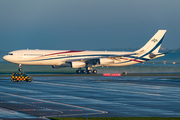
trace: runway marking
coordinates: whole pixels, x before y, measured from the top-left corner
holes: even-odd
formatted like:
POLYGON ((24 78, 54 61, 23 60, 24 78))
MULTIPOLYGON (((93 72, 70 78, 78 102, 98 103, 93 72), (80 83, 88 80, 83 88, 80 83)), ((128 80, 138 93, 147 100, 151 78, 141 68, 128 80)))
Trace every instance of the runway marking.
POLYGON ((84 111, 82 110, 69 110, 72 111, 84 111))
MULTIPOLYGON (((91 114, 104 114, 109 112, 105 111, 89 108, 79 106, 73 105, 62 103, 56 102, 45 100, 34 98, 22 96, 14 94, 7 93, 3 92, 0 92, 2 94, 13 96, 27 99, 35 100, 48 103, 52 103, 66 106, 74 107, 84 109, 94 111, 99 112, 101 113, 88 113, 91 114)), ((52 109, 48 109, 51 110, 57 111, 63 113, 62 111, 52 109)), ((29 105, 28 103, 27 105, 29 105)), ((43 108, 45 108, 44 106, 43 108)))
POLYGON ((104 88, 102 88, 98 87, 100 88, 90 87, 85 86, 71 85, 63 84, 55 83, 41 82, 34 81, 34 83, 39 83, 43 84, 41 83, 45 84, 56 85, 67 86, 71 86, 72 87, 73 86, 74 87, 87 88, 99 89, 103 90, 116 91, 125 92, 134 93, 143 94, 155 96, 162 96, 164 95, 150 93, 142 92, 129 91, 125 90, 119 90, 104 88))
MULTIPOLYGON (((43 109, 52 110, 53 111, 60 112, 64 113, 62 111, 51 109, 44 107, 42 107, 34 105, 21 102, 18 102, 7 99, 4 99, 4 100, 18 103, 23 104, 28 106, 32 106, 37 107, 43 109)), ((36 111, 38 110, 37 108, 36 111)), ((1 97, 1 99, 2 99, 2 98, 1 97)), ((41 101, 41 103, 42 103, 42 102, 41 101)))
POLYGON ((12 113, 14 113, 16 112, 8 109, 2 108, 0 106, 0 110, 5 111, 12 113))
POLYGON ((25 111, 34 111, 36 109, 22 109, 25 111))
POLYGON ((53 115, 45 116, 49 118, 50 117, 55 117, 68 116, 75 116, 88 115, 92 115, 101 114, 105 114, 103 113, 85 113, 81 114, 73 114, 61 115, 53 115))

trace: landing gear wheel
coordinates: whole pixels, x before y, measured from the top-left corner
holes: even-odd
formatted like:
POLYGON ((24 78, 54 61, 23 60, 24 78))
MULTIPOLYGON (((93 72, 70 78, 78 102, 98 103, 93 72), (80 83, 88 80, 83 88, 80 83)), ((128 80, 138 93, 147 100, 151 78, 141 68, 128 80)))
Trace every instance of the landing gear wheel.
POLYGON ((93 74, 97 74, 97 70, 93 70, 93 74))
POLYGON ((93 72, 91 70, 87 70, 87 74, 91 74, 93 72))
POLYGON ((84 74, 86 73, 86 70, 81 70, 81 73, 84 74))
POLYGON ((81 74, 81 70, 76 70, 77 75, 78 74, 81 74))
POLYGON ((22 71, 21 64, 18 65, 19 67, 18 71, 21 72, 22 71))
POLYGON ((22 68, 20 68, 17 70, 21 72, 22 70, 22 68))

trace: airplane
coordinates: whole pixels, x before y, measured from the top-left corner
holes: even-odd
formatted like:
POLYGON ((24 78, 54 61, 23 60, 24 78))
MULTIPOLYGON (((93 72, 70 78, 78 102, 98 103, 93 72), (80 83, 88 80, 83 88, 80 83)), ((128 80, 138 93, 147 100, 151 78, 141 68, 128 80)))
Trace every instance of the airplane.
POLYGON ((158 52, 161 46, 164 37, 167 30, 158 30, 154 36, 141 48, 140 49, 133 52, 129 52, 109 51, 91 51, 63 50, 41 50, 37 49, 33 50, 26 49, 28 50, 18 50, 10 52, 2 58, 5 60, 9 62, 14 63, 19 65, 19 71, 21 71, 21 65, 51 65, 53 69, 54 68, 61 68, 66 67, 77 68, 76 73, 81 74, 86 74, 84 73, 91 74, 96 74, 97 70, 92 68, 95 68, 93 67, 106 66, 124 66, 131 65, 139 63, 142 63, 165 55, 165 53, 160 53, 158 52), (85 68, 85 70, 83 69, 81 68, 85 68))

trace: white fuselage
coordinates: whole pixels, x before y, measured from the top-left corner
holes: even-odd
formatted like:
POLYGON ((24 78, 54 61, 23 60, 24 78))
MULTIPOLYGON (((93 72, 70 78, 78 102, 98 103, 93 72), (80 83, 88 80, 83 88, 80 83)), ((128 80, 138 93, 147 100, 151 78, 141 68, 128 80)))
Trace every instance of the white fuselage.
POLYGON ((105 66, 125 66, 139 63, 143 62, 159 57, 163 56, 165 54, 158 53, 159 50, 161 46, 166 30, 159 30, 156 33, 143 47, 136 51, 132 52, 123 52, 103 51, 82 51, 62 50, 21 50, 13 51, 9 53, 5 56, 3 58, 7 61, 18 64, 31 65, 52 65, 54 69, 55 68, 68 67, 76 68, 80 68, 84 67, 86 68, 90 67, 105 66))
MULTIPOLYGON (((133 54, 135 52, 124 52, 98 51, 80 51, 62 50, 16 50, 18 51, 13 51, 11 52, 7 55, 3 57, 6 60, 10 62, 18 64, 31 65, 60 65, 66 62, 67 61, 78 61, 82 61, 89 58, 91 59, 95 58, 94 59, 104 56, 119 55, 133 54)), ((144 62, 144 60, 134 60, 133 58, 125 57, 120 57, 119 59, 113 60, 109 62, 106 63, 108 64, 98 64, 93 66, 93 67, 98 66, 122 66, 136 64, 142 62, 144 62)))

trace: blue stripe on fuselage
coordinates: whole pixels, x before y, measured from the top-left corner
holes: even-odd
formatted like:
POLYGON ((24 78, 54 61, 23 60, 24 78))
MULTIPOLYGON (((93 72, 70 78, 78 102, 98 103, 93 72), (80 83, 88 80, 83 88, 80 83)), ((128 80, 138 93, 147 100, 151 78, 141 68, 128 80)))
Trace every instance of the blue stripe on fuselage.
MULTIPOLYGON (((43 61, 47 60, 60 59, 71 58, 79 59, 79 57, 88 57, 92 57, 92 60, 94 56, 95 57, 99 56, 102 57, 108 57, 113 55, 80 55, 78 56, 69 56, 63 57, 49 58, 36 60, 22 61, 23 62, 37 61, 43 61), (76 58, 76 57, 77 57, 78 58, 76 58)), ((134 58, 134 60, 138 60, 136 59, 147 61, 151 59, 148 59, 140 57, 131 56, 126 58, 134 58)), ((94 59, 98 59, 99 58, 94 58, 94 59)), ((83 59, 84 58, 82 58, 82 59, 83 59)))
POLYGON ((165 35, 164 35, 161 40, 160 40, 158 44, 156 44, 156 45, 152 50, 145 54, 139 57, 143 57, 151 53, 158 47, 159 47, 159 46, 162 42, 164 38, 165 35))

